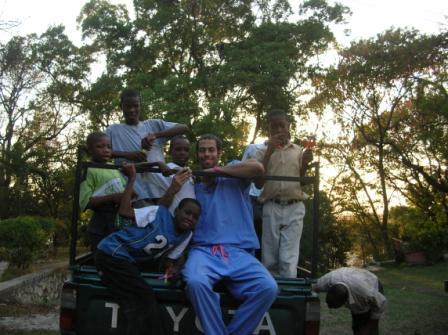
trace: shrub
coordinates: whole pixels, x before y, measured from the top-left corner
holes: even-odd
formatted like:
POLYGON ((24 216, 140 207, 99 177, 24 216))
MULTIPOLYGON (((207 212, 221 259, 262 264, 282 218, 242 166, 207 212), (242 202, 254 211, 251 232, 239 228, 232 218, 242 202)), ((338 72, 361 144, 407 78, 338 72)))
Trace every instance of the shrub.
POLYGON ((32 262, 46 254, 51 246, 56 223, 55 219, 44 217, 20 216, 21 217, 12 218, 0 221, 0 257, 9 261, 12 266, 19 268, 27 268, 32 262))
POLYGON ((406 248, 405 252, 420 251, 424 251, 426 255, 430 260, 435 261, 441 259, 443 254, 448 250, 448 224, 446 220, 446 214, 441 211, 431 216, 417 208, 409 207, 396 207, 391 210, 391 223, 396 224, 399 228, 400 238, 406 242, 406 248))

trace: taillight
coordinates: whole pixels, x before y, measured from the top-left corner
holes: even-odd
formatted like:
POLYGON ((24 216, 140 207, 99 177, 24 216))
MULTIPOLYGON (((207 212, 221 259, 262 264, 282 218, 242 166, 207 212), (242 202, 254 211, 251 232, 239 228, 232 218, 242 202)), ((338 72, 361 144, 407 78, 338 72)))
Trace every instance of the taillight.
POLYGON ((305 330, 304 334, 307 335, 317 335, 319 334, 320 322, 320 302, 317 298, 316 300, 311 300, 306 303, 305 327, 305 330))
POLYGON ((61 331, 67 331, 74 330, 75 326, 76 299, 76 290, 74 286, 70 284, 66 283, 62 288, 61 299, 60 318, 59 322, 61 331))

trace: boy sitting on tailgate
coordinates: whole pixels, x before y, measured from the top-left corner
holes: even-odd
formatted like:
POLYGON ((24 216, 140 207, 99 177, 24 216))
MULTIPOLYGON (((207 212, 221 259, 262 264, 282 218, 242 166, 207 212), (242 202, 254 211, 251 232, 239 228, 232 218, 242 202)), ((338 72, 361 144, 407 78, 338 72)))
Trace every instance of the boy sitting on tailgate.
POLYGON ((99 244, 95 258, 95 262, 101 279, 104 284, 117 299, 127 320, 127 334, 145 334, 151 331, 155 334, 165 334, 164 327, 156 299, 151 286, 143 279, 138 268, 138 263, 150 260, 159 260, 163 254, 168 256, 166 273, 172 275, 178 272, 181 255, 192 237, 192 232, 201 213, 200 204, 194 199, 186 198, 181 201, 172 216, 168 209, 174 196, 182 186, 191 176, 191 170, 183 169, 176 174, 170 186, 160 200, 155 219, 148 223, 142 222, 152 218, 151 207, 136 209, 131 208, 131 199, 136 175, 135 166, 131 164, 123 166, 123 173, 129 177, 120 203, 119 214, 126 217, 134 217, 139 227, 129 227, 116 232, 103 239, 99 244))

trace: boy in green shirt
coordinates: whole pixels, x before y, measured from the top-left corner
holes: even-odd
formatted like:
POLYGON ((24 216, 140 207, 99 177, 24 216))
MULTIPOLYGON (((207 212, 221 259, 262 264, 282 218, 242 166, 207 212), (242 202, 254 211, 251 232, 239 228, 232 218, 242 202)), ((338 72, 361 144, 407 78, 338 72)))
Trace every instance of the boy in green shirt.
MULTIPOLYGON (((88 230, 91 250, 95 251, 99 242, 106 236, 113 232, 120 226, 117 211, 119 205, 125 188, 126 182, 124 178, 118 170, 95 168, 88 168, 85 180, 81 183, 79 204, 82 211, 89 209, 93 210, 93 215, 89 223, 88 230)), ((93 162, 100 163, 107 163, 112 157, 111 141, 107 135, 101 132, 95 132, 88 135, 86 142, 88 151, 93 162)))

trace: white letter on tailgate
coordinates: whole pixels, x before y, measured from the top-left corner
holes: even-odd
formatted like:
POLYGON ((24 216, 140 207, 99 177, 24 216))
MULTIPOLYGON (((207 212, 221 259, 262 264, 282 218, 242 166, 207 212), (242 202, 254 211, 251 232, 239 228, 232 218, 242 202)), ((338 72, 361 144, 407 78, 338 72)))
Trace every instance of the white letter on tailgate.
POLYGON ((174 324, 173 327, 173 331, 175 332, 179 332, 179 324, 181 320, 184 316, 188 310, 188 308, 182 308, 178 316, 176 316, 174 312, 172 307, 168 306, 166 306, 166 308, 169 314, 172 319, 174 324))
POLYGON ((268 330, 270 335, 276 335, 275 329, 271 319, 269 313, 265 313, 264 317, 263 318, 260 322, 258 326, 255 330, 253 334, 260 334, 258 333, 262 330, 268 330), (265 325, 263 325, 265 319, 267 324, 265 325))
MULTIPOLYGON (((261 330, 268 330, 270 335, 276 335, 275 329, 271 319, 269 313, 265 313, 264 317, 263 318, 260 322, 256 329, 254 331, 253 335, 258 335, 261 330), (267 325, 263 325, 264 321, 265 319, 266 321, 267 325)), ((229 315, 234 315, 236 311, 234 310, 229 309, 228 312, 229 315)))
POLYGON ((106 302, 105 305, 106 308, 112 308, 111 329, 112 328, 117 328, 117 319, 118 315, 119 305, 115 303, 112 303, 106 302))

